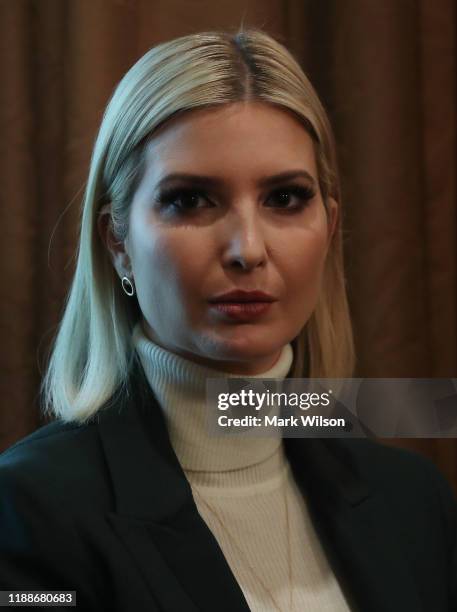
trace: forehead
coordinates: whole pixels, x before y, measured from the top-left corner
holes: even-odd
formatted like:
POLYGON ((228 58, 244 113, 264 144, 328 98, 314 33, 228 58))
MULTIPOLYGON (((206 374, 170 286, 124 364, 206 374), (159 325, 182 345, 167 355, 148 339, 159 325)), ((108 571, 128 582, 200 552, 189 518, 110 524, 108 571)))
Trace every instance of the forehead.
POLYGON ((159 179, 165 172, 186 171, 217 176, 222 174, 240 179, 279 173, 283 171, 305 169, 317 179, 313 142, 301 121, 290 112, 264 103, 242 102, 202 109, 194 109, 172 117, 155 132, 147 146, 146 173, 150 179, 159 179))

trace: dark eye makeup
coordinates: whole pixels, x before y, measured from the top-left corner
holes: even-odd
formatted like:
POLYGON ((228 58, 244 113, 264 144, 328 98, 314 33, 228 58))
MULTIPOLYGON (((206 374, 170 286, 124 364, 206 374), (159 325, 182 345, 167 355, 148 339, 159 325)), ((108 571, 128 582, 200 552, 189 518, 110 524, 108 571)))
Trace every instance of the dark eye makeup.
MULTIPOLYGON (((181 187, 176 187, 172 188, 164 189, 156 196, 155 202, 159 204, 161 210, 171 210, 176 214, 184 215, 192 213, 203 207, 198 205, 199 199, 206 200, 209 205, 204 208, 213 206, 209 200, 206 193, 201 189, 181 187)), ((282 212, 301 212, 309 203, 309 202, 316 194, 315 190, 308 186, 296 185, 291 185, 274 189, 270 194, 268 200, 272 198, 276 200, 277 205, 272 207, 282 212), (291 196, 296 199, 295 204, 291 196)))

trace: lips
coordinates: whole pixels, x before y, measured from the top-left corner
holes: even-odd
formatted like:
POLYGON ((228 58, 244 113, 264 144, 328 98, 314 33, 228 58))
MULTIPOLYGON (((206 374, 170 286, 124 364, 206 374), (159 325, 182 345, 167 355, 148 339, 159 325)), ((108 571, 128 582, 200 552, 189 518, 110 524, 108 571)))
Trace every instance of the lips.
POLYGON ((241 322, 250 322, 255 319, 260 318, 267 313, 272 306, 272 302, 259 302, 241 302, 215 302, 211 304, 210 308, 225 319, 230 319, 241 322))
POLYGON ((232 291, 219 295, 209 300, 210 303, 236 303, 257 302, 255 303, 264 302, 272 302, 276 301, 276 298, 262 291, 256 290, 249 291, 239 290, 232 290, 232 291))

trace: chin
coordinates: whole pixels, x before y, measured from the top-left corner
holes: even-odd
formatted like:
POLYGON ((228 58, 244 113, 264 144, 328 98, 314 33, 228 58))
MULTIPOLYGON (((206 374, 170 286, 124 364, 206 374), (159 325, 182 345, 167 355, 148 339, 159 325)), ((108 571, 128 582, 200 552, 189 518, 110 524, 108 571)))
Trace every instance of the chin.
POLYGON ((229 337, 216 334, 211 336, 209 340, 210 345, 210 351, 213 359, 226 359, 236 361, 243 361, 248 362, 253 360, 264 359, 277 355, 288 341, 286 338, 274 341, 272 337, 265 337, 269 335, 264 331, 258 334, 238 332, 235 336, 229 337))

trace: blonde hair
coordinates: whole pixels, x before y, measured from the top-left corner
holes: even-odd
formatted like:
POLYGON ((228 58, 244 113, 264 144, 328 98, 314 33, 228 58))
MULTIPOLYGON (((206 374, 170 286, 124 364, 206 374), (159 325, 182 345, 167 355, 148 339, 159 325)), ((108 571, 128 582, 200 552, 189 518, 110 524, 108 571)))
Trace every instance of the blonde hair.
MULTIPOLYGON (((126 389, 133 362, 137 359, 131 338, 133 328, 141 315, 137 301, 124 294, 108 253, 97 232, 97 218, 106 203, 111 202, 111 220, 114 233, 120 241, 127 236, 130 203, 144 171, 146 145, 157 127, 172 116, 192 109, 244 101, 261 101, 291 112, 301 121, 313 140, 320 187, 325 204, 331 195, 342 205, 333 136, 326 114, 311 84, 295 59, 283 45, 260 29, 250 28, 232 33, 225 31, 204 32, 183 36, 155 46, 136 62, 118 84, 106 108, 93 150, 84 199, 75 273, 55 339, 41 389, 44 415, 84 423, 119 390, 126 389)), ((327 257, 319 299, 314 312, 297 337, 293 340, 294 358, 289 377, 352 377, 354 365, 353 337, 345 288, 340 212, 327 257)))

